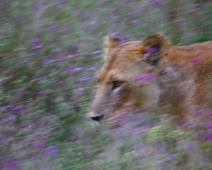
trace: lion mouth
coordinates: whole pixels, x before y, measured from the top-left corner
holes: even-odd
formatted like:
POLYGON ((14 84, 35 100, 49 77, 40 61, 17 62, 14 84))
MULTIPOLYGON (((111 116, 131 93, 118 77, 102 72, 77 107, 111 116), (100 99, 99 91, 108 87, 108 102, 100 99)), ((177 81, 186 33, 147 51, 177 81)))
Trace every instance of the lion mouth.
POLYGON ((100 126, 101 125, 109 129, 114 129, 122 127, 126 122, 127 121, 127 117, 128 117, 127 113, 123 113, 112 117, 107 118, 103 118, 100 122, 100 126))

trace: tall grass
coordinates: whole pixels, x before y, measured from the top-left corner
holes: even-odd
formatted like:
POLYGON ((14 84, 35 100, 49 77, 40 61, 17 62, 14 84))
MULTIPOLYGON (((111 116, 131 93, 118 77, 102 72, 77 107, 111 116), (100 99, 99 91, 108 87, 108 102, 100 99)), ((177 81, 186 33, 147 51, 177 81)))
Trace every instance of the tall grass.
MULTIPOLYGON (((136 118, 132 117, 133 126, 128 127, 114 131, 94 128, 91 122, 85 117, 92 97, 95 80, 94 75, 102 62, 102 38, 108 33, 116 33, 123 41, 134 40, 141 40, 148 35, 159 32, 164 34, 175 44, 182 44, 194 42, 199 42, 211 39, 211 8, 212 4, 196 4, 192 1, 186 2, 180 0, 175 8, 171 6, 172 1, 146 0, 131 1, 127 0, 119 0, 115 1, 105 0, 74 1, 42 0, 33 1, 23 0, 0 0, 0 7, 0 101, 0 151, 0 169, 43 170, 73 170, 77 169, 108 170, 136 170, 147 169, 154 170, 165 169, 169 170, 180 169, 192 170, 205 169, 212 167, 198 150, 199 145, 192 135, 171 126, 166 116, 164 125, 158 122, 158 116, 152 117, 148 113, 138 114, 136 118), (175 11, 174 17, 170 16, 175 11)), ((211 140, 200 147, 211 148, 211 140)))

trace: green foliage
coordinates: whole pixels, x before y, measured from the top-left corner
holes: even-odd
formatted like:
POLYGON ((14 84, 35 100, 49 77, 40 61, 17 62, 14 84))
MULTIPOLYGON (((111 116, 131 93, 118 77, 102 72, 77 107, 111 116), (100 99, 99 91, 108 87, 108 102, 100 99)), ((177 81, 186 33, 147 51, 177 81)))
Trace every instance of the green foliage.
POLYGON ((193 40, 195 42, 203 42, 212 40, 212 38, 211 34, 203 33, 202 34, 196 35, 193 40))

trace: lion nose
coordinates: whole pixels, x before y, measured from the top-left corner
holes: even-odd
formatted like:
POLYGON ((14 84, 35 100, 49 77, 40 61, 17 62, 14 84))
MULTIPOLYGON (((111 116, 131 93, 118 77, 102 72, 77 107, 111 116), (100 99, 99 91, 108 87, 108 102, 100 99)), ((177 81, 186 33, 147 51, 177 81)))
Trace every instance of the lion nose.
POLYGON ((103 117, 103 115, 99 115, 101 116, 97 116, 89 117, 93 120, 96 121, 100 121, 103 117))

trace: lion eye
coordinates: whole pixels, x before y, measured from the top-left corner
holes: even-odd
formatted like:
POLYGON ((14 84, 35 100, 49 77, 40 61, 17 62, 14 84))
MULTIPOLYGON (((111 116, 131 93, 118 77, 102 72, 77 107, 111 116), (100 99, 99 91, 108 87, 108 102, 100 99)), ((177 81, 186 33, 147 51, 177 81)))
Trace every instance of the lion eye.
POLYGON ((112 89, 110 90, 114 90, 121 86, 124 82, 122 81, 113 81, 112 85, 112 89))

